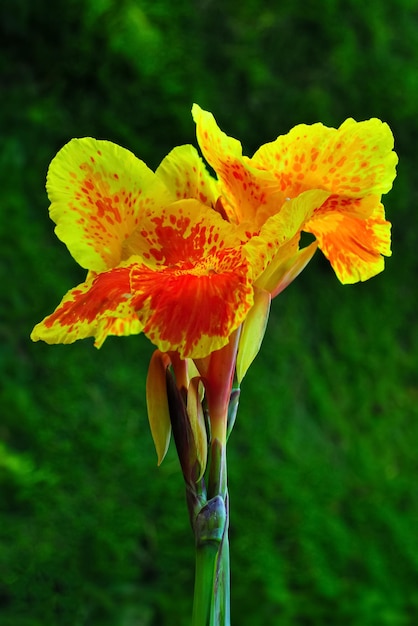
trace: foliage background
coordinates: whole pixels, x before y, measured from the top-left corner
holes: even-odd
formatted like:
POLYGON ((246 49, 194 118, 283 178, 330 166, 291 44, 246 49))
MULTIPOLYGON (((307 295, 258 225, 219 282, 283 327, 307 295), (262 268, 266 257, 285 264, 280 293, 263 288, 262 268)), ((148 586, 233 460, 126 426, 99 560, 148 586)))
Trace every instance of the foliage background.
POLYGON ((227 133, 242 140, 247 154, 300 121, 338 125, 346 118, 380 117, 392 125, 400 157, 399 176, 385 203, 393 225, 394 253, 385 272, 366 284, 341 287, 320 253, 298 280, 275 303, 263 349, 244 381, 238 422, 230 442, 230 466, 233 622, 242 626, 277 624, 284 626, 408 626, 418 621, 417 461, 418 415, 416 295, 417 249, 416 207, 418 55, 418 9, 414 0, 298 0, 266 1, 146 0, 2 0, 0 11, 1 46, 0 161, 1 193, 0 444, 0 624, 7 626, 181 626, 189 621, 193 580, 193 545, 185 510, 182 483, 174 451, 157 469, 144 406, 145 375, 152 347, 145 338, 109 339, 98 353, 88 341, 68 346, 33 345, 28 339, 32 326, 55 307, 64 292, 85 277, 53 234, 43 182, 51 156, 71 137, 89 135, 120 142, 154 168, 173 145, 195 142, 190 110, 193 100, 213 112, 227 133))

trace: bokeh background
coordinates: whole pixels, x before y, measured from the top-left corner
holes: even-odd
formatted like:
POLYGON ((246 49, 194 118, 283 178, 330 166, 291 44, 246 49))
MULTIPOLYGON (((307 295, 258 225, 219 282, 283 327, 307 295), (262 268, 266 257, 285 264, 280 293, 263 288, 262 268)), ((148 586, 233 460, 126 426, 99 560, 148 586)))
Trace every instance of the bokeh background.
POLYGON ((387 121, 393 130, 400 159, 396 184, 384 202, 393 226, 393 253, 384 273, 364 284, 341 287, 321 253, 274 304, 263 349, 244 380, 239 417, 229 444, 233 623, 242 626, 412 626, 418 622, 418 494, 417 274, 418 4, 412 0, 221 0, 53 0, 2 0, 0 5, 1 87, 0 117, 1 275, 0 363, 1 405, 0 430, 0 623, 4 626, 182 626, 189 623, 194 572, 193 539, 188 523, 178 462, 173 449, 158 469, 145 411, 145 378, 152 347, 144 337, 110 338, 99 352, 87 340, 70 346, 48 346, 28 340, 33 325, 54 309, 65 291, 84 279, 84 274, 54 235, 44 185, 47 166, 58 149, 72 137, 89 136, 110 139, 130 149, 154 168, 175 144, 196 143, 190 109, 194 101, 213 112, 224 131, 242 140, 246 154, 300 122, 337 126, 348 116, 360 120, 375 116, 387 121))

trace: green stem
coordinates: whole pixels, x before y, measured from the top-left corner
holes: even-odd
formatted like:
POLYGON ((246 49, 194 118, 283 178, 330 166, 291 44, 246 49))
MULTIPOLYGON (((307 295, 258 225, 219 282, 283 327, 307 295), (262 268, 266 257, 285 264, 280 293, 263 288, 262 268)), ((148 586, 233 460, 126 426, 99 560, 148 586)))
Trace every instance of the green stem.
POLYGON ((228 527, 228 522, 226 526, 218 557, 217 568, 217 578, 215 585, 219 591, 215 595, 215 621, 213 622, 213 626, 230 626, 230 571, 229 550, 228 527))
POLYGON ((228 517, 227 504, 221 496, 215 496, 199 511, 195 522, 196 552, 196 563, 194 596, 192 620, 192 626, 230 626, 230 574, 228 528, 228 517))
POLYGON ((214 543, 209 543, 205 545, 196 547, 196 564, 195 579, 194 598, 192 620, 192 626, 210 626, 213 624, 212 617, 214 613, 213 606, 213 593, 215 581, 216 567, 218 552, 218 546, 214 543))
POLYGON ((198 511, 193 524, 196 544, 196 570, 192 626, 230 626, 230 584, 228 530, 228 506, 226 464, 226 449, 215 439, 211 445, 210 463, 208 470, 208 493, 209 499, 205 505, 198 511))

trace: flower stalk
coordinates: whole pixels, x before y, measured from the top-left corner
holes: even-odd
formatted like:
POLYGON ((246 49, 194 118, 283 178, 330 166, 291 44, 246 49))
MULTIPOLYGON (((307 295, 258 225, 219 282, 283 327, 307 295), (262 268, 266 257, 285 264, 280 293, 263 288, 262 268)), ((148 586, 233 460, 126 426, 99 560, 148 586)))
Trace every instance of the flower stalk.
POLYGON ((167 400, 173 435, 186 487, 186 497, 192 529, 194 534, 196 554, 195 563, 195 581, 192 620, 192 626, 230 626, 230 576, 228 532, 229 520, 227 477, 226 442, 233 425, 238 406, 239 389, 234 378, 239 333, 237 331, 227 346, 212 355, 204 362, 199 363, 205 393, 202 399, 196 392, 196 376, 189 381, 181 373, 183 369, 176 358, 172 358, 172 366, 166 369, 166 380, 167 400))

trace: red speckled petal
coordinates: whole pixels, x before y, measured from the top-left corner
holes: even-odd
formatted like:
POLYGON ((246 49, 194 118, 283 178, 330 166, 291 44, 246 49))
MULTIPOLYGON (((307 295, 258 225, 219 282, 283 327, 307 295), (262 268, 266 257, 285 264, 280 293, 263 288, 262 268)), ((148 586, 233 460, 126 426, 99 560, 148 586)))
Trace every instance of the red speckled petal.
POLYGON ((389 191, 396 174, 397 155, 393 152, 393 136, 388 125, 375 118, 360 123, 348 118, 339 129, 329 128, 320 123, 309 125, 302 124, 295 127, 286 135, 280 136, 274 141, 261 146, 250 161, 253 166, 273 172, 284 194, 291 198, 308 189, 316 188, 351 197, 356 197, 368 194, 381 194, 389 191))
POLYGON ((178 351, 181 357, 202 358, 227 343, 229 335, 239 326, 252 302, 253 293, 251 281, 252 272, 248 262, 243 256, 241 241, 236 227, 223 219, 217 212, 193 199, 185 199, 167 206, 157 214, 145 215, 140 230, 137 234, 136 245, 144 262, 132 271, 131 291, 134 295, 134 306, 144 327, 144 331, 162 352, 178 351))
POLYGON ((178 351, 181 358, 203 358, 227 344, 229 336, 243 321, 253 302, 253 292, 250 269, 246 260, 242 258, 241 249, 216 250, 201 261, 155 270, 143 265, 133 269, 131 277, 131 290, 136 293, 134 297, 134 305, 144 326, 144 332, 162 352, 178 351))
POLYGON ((224 220, 217 212, 193 199, 185 199, 166 206, 157 213, 144 215, 140 227, 134 234, 135 243, 134 247, 150 266, 175 266, 179 264, 192 267, 194 263, 199 262, 215 254, 218 250, 239 245, 240 241, 237 227, 224 220))
POLYGON ((233 226, 209 207, 205 207, 195 200, 187 199, 169 205, 157 215, 145 215, 141 232, 136 241, 140 255, 133 256, 121 266, 103 273, 90 272, 87 281, 67 294, 55 312, 35 327, 31 338, 52 343, 69 343, 81 338, 95 336, 97 347, 102 344, 107 335, 137 333, 143 330, 162 352, 178 351, 181 357, 202 358, 226 344, 230 335, 242 322, 253 301, 252 270, 242 251, 242 246, 233 226))
POLYGON ((62 343, 66 344, 89 337, 95 337, 95 347, 100 347, 108 335, 123 335, 138 334, 143 329, 130 300, 130 276, 131 266, 117 268, 100 274, 81 284, 66 294, 57 309, 34 328, 31 337, 34 341, 42 340, 50 344, 62 343))
POLYGON ((164 185, 146 165, 127 150, 107 141, 100 141, 90 138, 72 140, 62 148, 50 164, 47 180, 47 191, 51 201, 50 216, 56 224, 56 234, 67 246, 71 254, 82 267, 97 271, 102 271, 116 266, 128 256, 124 252, 124 242, 136 227, 144 210, 172 201, 175 197, 168 192, 164 185))

